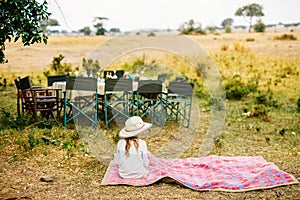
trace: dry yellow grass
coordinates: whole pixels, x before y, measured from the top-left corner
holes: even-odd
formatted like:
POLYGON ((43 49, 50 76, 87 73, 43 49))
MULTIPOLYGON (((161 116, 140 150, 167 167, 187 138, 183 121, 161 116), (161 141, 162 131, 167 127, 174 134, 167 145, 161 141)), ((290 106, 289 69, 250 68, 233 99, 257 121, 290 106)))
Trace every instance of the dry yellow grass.
MULTIPOLYGON (((278 75, 285 71, 288 65, 295 67, 294 71, 300 71, 300 33, 291 33, 299 39, 295 41, 275 41, 273 37, 282 35, 284 33, 267 33, 261 34, 253 33, 229 34, 198 36, 188 36, 198 43, 209 53, 219 69, 224 79, 227 80, 237 73, 241 75, 243 80, 248 80, 255 76, 259 76, 260 89, 266 89, 270 86, 275 98, 280 104, 280 108, 270 108, 270 122, 263 121, 259 118, 242 118, 243 108, 251 108, 253 101, 250 97, 241 101, 227 101, 227 116, 219 142, 210 154, 235 156, 242 155, 262 155, 268 162, 273 162, 280 168, 300 179, 299 113, 296 109, 295 99, 300 97, 299 82, 299 75, 288 75, 275 85, 278 75), (228 45, 228 50, 220 51, 223 44, 228 45), (278 132, 283 129, 287 131, 282 137, 278 132), (247 38, 254 38, 253 42, 246 42, 247 38), (271 84, 267 83, 271 77, 271 84)), ((19 197, 26 197, 35 199, 146 199, 297 199, 300 195, 299 185, 291 185, 272 189, 238 193, 216 192, 197 192, 175 184, 168 184, 161 182, 145 187, 115 186, 100 187, 100 183, 106 169, 105 165, 95 159, 93 155, 85 156, 83 152, 74 148, 74 155, 70 157, 69 152, 59 146, 38 144, 31 150, 26 151, 18 142, 22 141, 27 142, 27 135, 33 132, 38 139, 47 133, 52 136, 56 134, 63 139, 73 134, 74 130, 65 130, 55 127, 51 131, 42 129, 26 129, 19 133, 13 130, 0 131, 0 136, 4 139, 0 141, 3 146, 0 150, 0 198, 19 197), (45 175, 56 175, 56 180, 50 184, 39 181, 40 176, 45 175)), ((48 67, 53 57, 61 54, 65 56, 65 61, 79 67, 83 58, 108 38, 93 36, 50 36, 48 45, 38 44, 28 47, 24 47, 19 43, 7 44, 6 55, 10 62, 0 66, 0 73, 2 77, 13 78, 26 75, 40 75, 44 69, 48 67)), ((184 156, 198 156, 200 144, 202 143, 210 118, 209 106, 201 114, 201 123, 196 131, 196 137, 191 147, 186 151, 184 156)), ((4 102, 10 100, 15 102, 14 93, 0 99, 4 102)), ((155 141, 148 146, 151 150, 156 148, 155 141)), ((165 142, 164 138, 157 138, 159 143, 165 142)), ((168 132, 175 131, 173 127, 169 128, 168 132)), ((174 63, 166 61, 166 65, 174 63)))

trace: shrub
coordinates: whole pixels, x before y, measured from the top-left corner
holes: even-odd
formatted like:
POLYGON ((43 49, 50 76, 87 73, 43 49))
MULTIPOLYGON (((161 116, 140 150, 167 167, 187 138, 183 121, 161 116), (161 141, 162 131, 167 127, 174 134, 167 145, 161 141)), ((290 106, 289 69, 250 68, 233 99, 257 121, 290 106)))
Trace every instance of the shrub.
POLYGON ((299 110, 300 112, 300 96, 297 101, 298 112, 299 110))
POLYGON ((233 46, 235 51, 242 52, 246 50, 244 44, 242 44, 238 42, 233 42, 233 46))
POLYGON ((274 40, 297 40, 297 38, 292 34, 282 34, 284 35, 274 37, 274 40))
POLYGON ((256 24, 254 24, 253 28, 255 32, 265 32, 266 26, 261 20, 258 20, 256 24))
POLYGON ((263 121, 270 121, 270 117, 269 119, 268 114, 270 110, 269 110, 263 105, 258 105, 254 107, 254 109, 251 114, 252 117, 257 117, 263 119, 263 121))
POLYGON ((221 51, 227 51, 229 49, 229 45, 225 44, 222 44, 220 48, 221 51))
POLYGON ((239 100, 246 96, 250 91, 247 86, 247 85, 244 84, 239 77, 234 77, 234 78, 229 80, 225 85, 226 97, 228 99, 232 99, 239 100))
POLYGON ((263 93, 258 93, 260 94, 256 95, 255 100, 256 98, 256 103, 259 104, 267 106, 271 106, 277 108, 279 106, 277 101, 273 99, 273 97, 274 96, 263 93))
POLYGON ((254 42, 256 40, 253 38, 246 38, 246 42, 254 42))
POLYGON ((148 37, 155 36, 156 36, 155 33, 151 32, 147 35, 148 37))
POLYGON ((60 54, 59 56, 53 57, 52 63, 50 65, 50 70, 47 70, 42 73, 46 76, 46 77, 50 75, 62 75, 66 74, 72 70, 71 64, 66 63, 62 63, 64 56, 60 54))
POLYGON ((226 25, 225 29, 225 33, 231 33, 232 31, 230 26, 228 25, 226 25))
POLYGON ((0 111, 0 130, 9 129, 22 129, 27 126, 33 123, 34 123, 34 119, 32 115, 21 115, 17 116, 17 118, 9 112, 8 112, 3 109, 1 110, 0 111))
POLYGON ((87 59, 83 58, 82 61, 82 67, 88 72, 92 71, 94 73, 98 72, 100 69, 100 65, 98 60, 94 60, 90 58, 87 59))

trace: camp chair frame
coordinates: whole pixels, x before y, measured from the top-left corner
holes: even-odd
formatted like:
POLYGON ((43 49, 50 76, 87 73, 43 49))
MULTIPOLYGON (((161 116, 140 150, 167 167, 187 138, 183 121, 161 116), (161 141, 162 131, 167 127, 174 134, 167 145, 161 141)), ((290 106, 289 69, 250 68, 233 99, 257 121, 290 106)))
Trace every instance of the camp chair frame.
POLYGON ((92 77, 74 77, 70 76, 66 78, 66 90, 64 93, 64 115, 63 124, 65 128, 67 123, 73 120, 75 120, 80 116, 82 116, 92 123, 95 129, 98 122, 97 119, 98 98, 97 85, 97 79, 92 77), (68 93, 74 91, 87 92, 90 94, 83 96, 78 96, 73 98, 70 98, 68 93), (89 116, 88 112, 92 112, 89 116), (66 110, 69 108, 69 111, 66 110))
POLYGON ((58 116, 59 93, 60 89, 44 88, 31 86, 33 85, 29 76, 27 76, 23 78, 17 78, 14 80, 18 91, 18 100, 17 104, 18 108, 18 114, 20 114, 20 107, 19 109, 20 104, 19 102, 21 99, 22 114, 26 111, 33 114, 35 121, 38 121, 38 112, 40 112, 42 117, 48 119, 51 117, 56 121, 57 121, 57 119, 54 114, 55 110, 57 113, 57 118, 58 116))
POLYGON ((138 115, 142 118, 148 115, 150 116, 150 120, 154 125, 163 126, 164 126, 166 118, 166 112, 162 96, 162 81, 160 80, 140 80, 138 83, 138 87, 137 94, 135 99, 136 109, 136 115, 138 115))
POLYGON ((67 75, 54 75, 50 76, 47 76, 47 83, 48 87, 53 86, 53 83, 56 82, 65 82, 67 77, 67 75))
POLYGON ((175 117, 176 121, 176 122, 181 121, 181 125, 187 128, 189 128, 192 103, 193 89, 192 85, 186 81, 182 82, 178 82, 174 81, 176 82, 170 82, 168 87, 168 91, 166 95, 166 101, 165 101, 167 113, 167 119, 171 119, 171 118, 175 117))
MULTIPOLYGON (((47 83, 48 87, 52 87, 54 82, 66 82, 67 75, 50 75, 52 76, 47 76, 47 83)), ((61 115, 61 114, 63 107, 64 103, 64 99, 62 94, 58 95, 60 96, 58 108, 59 108, 58 111, 58 119, 61 115)))
POLYGON ((104 96, 104 102, 105 124, 107 129, 110 122, 111 122, 119 116, 125 119, 127 119, 133 115, 134 98, 133 95, 133 83, 131 79, 125 79, 122 78, 118 79, 107 79, 105 83, 104 96))

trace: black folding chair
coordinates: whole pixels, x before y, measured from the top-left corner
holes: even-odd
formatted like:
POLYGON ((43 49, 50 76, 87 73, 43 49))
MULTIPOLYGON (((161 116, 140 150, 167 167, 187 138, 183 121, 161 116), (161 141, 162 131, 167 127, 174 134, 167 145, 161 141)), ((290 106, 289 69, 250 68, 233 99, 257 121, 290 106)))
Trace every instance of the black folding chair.
POLYGON ((167 112, 167 119, 171 119, 171 118, 175 117, 176 121, 176 122, 181 121, 181 125, 185 127, 189 127, 190 122, 190 118, 192 103, 193 88, 191 84, 186 81, 182 81, 184 82, 170 82, 168 87, 168 91, 166 97, 166 101, 165 101, 167 112))
POLYGON ((136 107, 136 115, 138 115, 143 118, 144 117, 148 115, 150 116, 150 122, 156 125, 160 126, 164 126, 166 118, 166 112, 163 101, 162 94, 162 81, 160 80, 140 80, 138 83, 138 88, 136 97, 135 101, 136 107))
POLYGON ((64 75, 53 75, 51 76, 47 76, 47 79, 48 87, 53 85, 54 82, 64 82, 66 81, 66 77, 68 76, 64 75))
POLYGON ((121 117, 124 121, 133 115, 133 105, 134 107, 133 98, 133 84, 132 80, 120 78, 121 79, 107 79, 105 83, 104 98, 104 104, 105 120, 106 128, 108 128, 109 123, 118 118, 116 117, 121 117))
POLYGON ((66 90, 64 93, 64 117, 63 122, 65 129, 68 122, 73 121, 79 125, 92 124, 95 128, 98 122, 97 119, 98 98, 97 87, 97 79, 92 77, 74 77, 68 76, 66 79, 66 90))

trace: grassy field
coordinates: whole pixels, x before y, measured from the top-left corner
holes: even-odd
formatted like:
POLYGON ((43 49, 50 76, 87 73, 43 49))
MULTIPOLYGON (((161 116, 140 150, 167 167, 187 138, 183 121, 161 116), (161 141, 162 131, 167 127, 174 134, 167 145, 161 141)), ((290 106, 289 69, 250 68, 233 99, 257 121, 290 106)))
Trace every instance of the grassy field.
MULTIPOLYGON (((81 65, 82 58, 87 56, 100 44, 105 41, 108 37, 84 36, 50 36, 48 45, 38 44, 28 47, 24 47, 19 43, 8 44, 5 53, 10 62, 0 66, 0 83, 5 77, 12 86, 0 88, 0 106, 1 110, 0 127, 0 198, 10 198, 15 197, 27 199, 300 199, 300 184, 280 187, 271 189, 237 193, 219 192, 197 192, 173 183, 159 182, 146 187, 114 186, 101 186, 100 183, 108 165, 97 160, 93 154, 88 153, 75 130, 71 129, 66 130, 49 122, 33 125, 27 122, 28 118, 22 118, 25 125, 21 129, 14 119, 16 115, 16 94, 13 79, 18 76, 30 75, 34 77, 41 76, 43 71, 48 68, 53 57, 61 54, 65 56, 65 61, 72 64, 74 68, 81 65), (40 182, 41 175, 55 175, 56 179, 51 183, 40 182)), ((215 146, 209 154, 214 155, 239 156, 262 156, 269 162, 273 162, 281 169, 293 175, 300 181, 300 109, 297 102, 300 97, 300 33, 287 33, 295 36, 298 40, 276 40, 275 37, 280 37, 285 33, 267 33, 261 34, 253 33, 229 34, 198 36, 189 36, 206 50, 220 71, 223 80, 223 84, 239 94, 245 94, 239 99, 227 99, 226 104, 226 118, 221 134, 215 141, 215 146), (239 84, 239 88, 230 85, 235 80, 235 85, 239 84), (245 116, 248 111, 250 115, 245 116)), ((199 99, 201 114, 201 122, 195 131, 195 136, 191 146, 184 152, 184 157, 194 157, 199 155, 200 145, 204 138, 209 123, 211 110, 208 96, 199 99)), ((147 139, 149 151, 153 151, 168 142, 173 133, 179 129, 178 125, 172 122, 168 122, 166 127, 160 130, 160 134, 147 139)), ((117 127, 107 130, 107 135, 115 140, 118 132, 117 127)))

